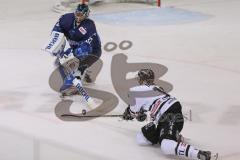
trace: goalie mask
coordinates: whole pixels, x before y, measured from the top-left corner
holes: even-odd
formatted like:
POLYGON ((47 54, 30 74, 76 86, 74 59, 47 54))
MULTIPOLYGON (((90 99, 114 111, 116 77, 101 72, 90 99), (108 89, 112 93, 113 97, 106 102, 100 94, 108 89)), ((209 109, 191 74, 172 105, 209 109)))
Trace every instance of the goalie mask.
POLYGON ((79 4, 76 9, 74 15, 75 13, 75 18, 77 23, 79 23, 83 20, 89 16, 90 10, 88 6, 89 5, 83 4, 79 4))
POLYGON ((150 69, 141 69, 138 73, 137 77, 139 84, 143 84, 150 85, 154 84, 154 80, 155 76, 153 71, 150 69))

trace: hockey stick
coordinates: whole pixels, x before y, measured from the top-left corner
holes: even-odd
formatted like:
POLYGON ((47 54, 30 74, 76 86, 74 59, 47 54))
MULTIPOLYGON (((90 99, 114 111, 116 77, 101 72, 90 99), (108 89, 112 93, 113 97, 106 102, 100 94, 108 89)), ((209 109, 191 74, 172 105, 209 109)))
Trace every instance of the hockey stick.
POLYGON ((166 93, 162 87, 154 87, 153 90, 156 91, 157 91, 164 94, 168 96, 171 96, 167 93, 166 93))
POLYGON ((68 114, 64 114, 60 116, 63 117, 69 117, 84 118, 90 118, 105 117, 109 117, 107 118, 114 117, 123 117, 123 115, 116 115, 118 114, 114 115, 80 115, 68 114))

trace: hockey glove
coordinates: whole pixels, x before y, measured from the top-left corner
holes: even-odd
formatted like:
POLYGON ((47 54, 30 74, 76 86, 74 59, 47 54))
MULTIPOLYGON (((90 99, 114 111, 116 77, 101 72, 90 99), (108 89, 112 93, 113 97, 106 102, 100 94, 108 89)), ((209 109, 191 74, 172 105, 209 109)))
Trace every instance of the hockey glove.
POLYGON ((126 120, 130 120, 134 119, 133 115, 131 113, 130 107, 127 107, 123 114, 123 119, 126 120))
POLYGON ((77 47, 74 51, 74 56, 75 56, 80 59, 82 60, 84 59, 92 53, 92 48, 90 44, 86 42, 83 42, 79 44, 78 49, 77 47))
POLYGON ((141 109, 137 114, 136 119, 141 122, 144 122, 142 121, 146 120, 147 116, 147 114, 146 114, 144 109, 141 109))
POLYGON ((62 53, 65 47, 66 43, 65 37, 63 33, 55 31, 52 31, 51 36, 49 40, 44 47, 43 50, 50 53, 51 55, 56 56, 57 56, 62 53))

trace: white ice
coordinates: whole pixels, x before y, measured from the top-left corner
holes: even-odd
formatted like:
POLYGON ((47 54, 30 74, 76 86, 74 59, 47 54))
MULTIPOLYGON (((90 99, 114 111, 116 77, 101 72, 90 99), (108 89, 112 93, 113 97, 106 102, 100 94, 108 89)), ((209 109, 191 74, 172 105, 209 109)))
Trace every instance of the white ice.
MULTIPOLYGON (((156 160, 174 159, 174 157, 165 157, 161 152, 159 146, 139 147, 135 141, 136 134, 145 123, 120 121, 116 118, 99 118, 84 122, 68 122, 62 121, 55 116, 54 110, 56 105, 60 100, 57 93, 48 86, 48 79, 53 70, 53 57, 40 50, 47 40, 53 26, 60 15, 51 11, 51 7, 55 4, 56 0, 24 0, 18 1, 0 0, 0 69, 1 73, 0 82, 0 160, 118 160, 143 160, 147 159, 156 160)), ((172 7, 191 12, 201 13, 211 17, 204 20, 185 23, 180 23, 164 25, 160 24, 148 25, 117 25, 106 23, 96 20, 96 25, 102 40, 103 46, 108 42, 112 41, 118 43, 124 40, 129 40, 133 42, 133 48, 123 51, 118 49, 110 53, 104 51, 102 57, 104 65, 94 87, 117 94, 113 88, 110 76, 110 66, 112 56, 118 53, 125 53, 128 57, 128 62, 152 62, 162 64, 168 68, 168 72, 161 78, 166 81, 172 83, 174 88, 170 93, 179 98, 185 108, 193 110, 193 122, 186 122, 182 133, 185 137, 190 138, 189 142, 197 147, 215 152, 219 152, 221 160, 236 160, 240 158, 240 145, 239 141, 240 121, 240 101, 239 97, 240 89, 240 30, 239 12, 240 0, 200 0, 196 1, 188 0, 163 0, 163 8, 172 7)), ((115 12, 121 9, 127 10, 131 8, 123 4, 112 4, 105 7, 100 6, 101 12, 115 12)), ((121 114, 126 106, 119 98, 120 104, 109 114, 121 114)), ((98 15, 93 9, 92 14, 98 15)))

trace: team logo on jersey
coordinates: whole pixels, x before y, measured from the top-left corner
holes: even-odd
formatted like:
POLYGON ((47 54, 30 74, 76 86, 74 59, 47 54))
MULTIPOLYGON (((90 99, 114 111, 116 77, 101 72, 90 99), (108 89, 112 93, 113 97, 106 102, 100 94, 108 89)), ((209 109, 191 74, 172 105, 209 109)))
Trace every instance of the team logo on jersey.
POLYGON ((86 28, 80 27, 79 30, 84 36, 87 32, 85 29, 86 28))

